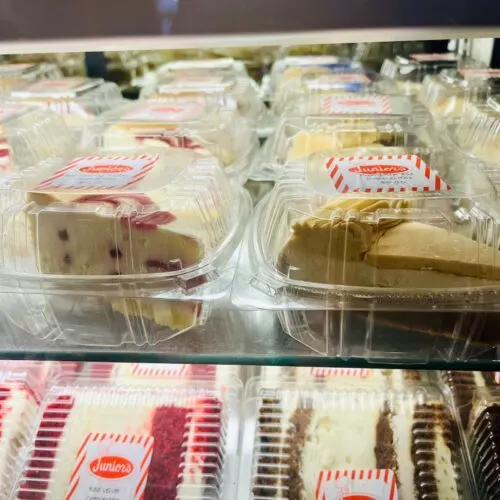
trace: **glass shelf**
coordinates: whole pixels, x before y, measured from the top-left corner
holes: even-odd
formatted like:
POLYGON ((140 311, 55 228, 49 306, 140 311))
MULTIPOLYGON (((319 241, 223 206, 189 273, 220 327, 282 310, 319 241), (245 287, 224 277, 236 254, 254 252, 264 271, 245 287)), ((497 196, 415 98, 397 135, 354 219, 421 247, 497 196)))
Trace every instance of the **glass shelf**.
MULTIPOLYGON (((174 338, 157 344, 139 347, 127 344, 118 347, 86 346, 71 344, 64 340, 46 341, 37 338, 21 330, 8 329, 0 338, 0 359, 40 359, 78 361, 193 363, 257 365, 357 367, 386 368, 478 370, 500 370, 500 362, 493 360, 499 356, 491 351, 479 359, 462 360, 438 358, 429 360, 372 358, 368 360, 357 358, 324 357, 293 339, 282 330, 277 315, 269 311, 241 311, 230 306, 221 305, 214 313, 205 326, 193 329, 174 338)), ((393 329, 393 334, 402 338, 406 334, 393 329)))

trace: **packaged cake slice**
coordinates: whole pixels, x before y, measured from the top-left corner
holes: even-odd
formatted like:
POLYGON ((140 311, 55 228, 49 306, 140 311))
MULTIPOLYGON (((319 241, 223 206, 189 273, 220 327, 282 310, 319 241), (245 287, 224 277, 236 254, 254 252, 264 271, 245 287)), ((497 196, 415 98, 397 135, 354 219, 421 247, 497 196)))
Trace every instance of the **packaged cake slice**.
POLYGON ((500 90, 500 70, 487 69, 463 68, 458 70, 444 70, 437 75, 427 76, 424 80, 419 98, 425 104, 436 119, 454 120, 461 117, 466 103, 484 103, 489 96, 496 95, 500 90))
POLYGON ((329 389, 314 385, 301 389, 292 381, 277 389, 263 389, 259 379, 249 381, 245 409, 248 421, 243 443, 239 498, 246 499, 282 498, 289 500, 305 500, 371 498, 390 500, 409 500, 428 498, 439 500, 471 499, 471 491, 456 422, 439 392, 430 385, 399 391, 390 391, 373 388, 356 389, 350 388, 329 389))
POLYGON ((68 126, 79 130, 89 122, 104 112, 124 104, 119 88, 116 84, 99 79, 92 79, 81 77, 68 77, 56 79, 48 79, 12 88, 9 94, 9 99, 13 101, 51 109, 62 116, 68 126))
POLYGON ((500 497, 500 395, 499 389, 477 388, 474 393, 468 426, 465 431, 472 461, 473 475, 479 493, 478 497, 484 500, 494 500, 500 497))
POLYGON ((99 147, 118 149, 136 147, 142 147, 152 150, 160 150, 176 148, 189 150, 206 157, 216 157, 222 165, 226 175, 243 183, 247 179, 254 155, 258 148, 258 138, 254 131, 238 118, 237 111, 222 105, 218 99, 200 95, 196 98, 192 97, 173 96, 150 100, 144 100, 118 109, 103 116, 95 125, 95 131, 92 143, 99 147))
POLYGON ((25 446, 27 446, 31 431, 36 418, 41 394, 39 380, 35 377, 35 373, 13 367, 0 366, 0 497, 7 499, 20 471, 25 446))
POLYGON ((449 151, 422 147, 414 147, 379 146, 342 148, 333 153, 317 153, 285 165, 272 192, 257 208, 244 244, 232 300, 238 305, 277 310, 284 330, 315 351, 326 355, 399 360, 471 355, 475 352, 494 351, 496 344, 495 312, 500 279, 500 254, 490 236, 498 231, 495 189, 477 161, 449 151), (472 313, 464 324, 457 313, 463 307, 472 313))
POLYGON ((223 390, 206 387, 202 380, 187 387, 160 388, 152 382, 149 386, 136 387, 128 385, 125 379, 121 384, 82 380, 77 383, 55 385, 42 403, 41 415, 31 442, 13 498, 20 499, 34 498, 56 500, 92 497, 99 498, 190 499, 221 498, 231 490, 234 480, 229 473, 228 459, 234 460, 234 445, 229 440, 237 440, 237 422, 234 417, 238 400, 238 391, 228 386, 223 390))
POLYGON ((61 72, 54 64, 42 62, 43 63, 31 63, 19 62, 17 63, 4 63, 0 64, 0 93, 4 93, 7 95, 12 88, 40 80, 58 78, 62 76, 61 72))
POLYGON ((169 62, 158 68, 157 72, 160 77, 165 77, 169 75, 177 75, 181 76, 192 75, 230 75, 244 77, 248 76, 245 65, 242 61, 237 60, 231 57, 222 57, 220 58, 194 59, 181 59, 169 62))
POLYGON ((0 267, 2 286, 16 293, 3 295, 5 310, 14 322, 37 336, 58 334, 78 343, 108 345, 158 343, 206 321, 212 301, 226 292, 232 271, 229 261, 238 244, 250 207, 249 196, 229 182, 214 159, 202 157, 190 149, 168 148, 156 153, 136 149, 127 153, 98 151, 86 156, 55 158, 10 179, 0 195, 4 209, 0 216, 4 250, 0 267), (13 273, 25 283, 9 281, 13 273), (39 294, 41 282, 48 293, 39 294), (31 314, 39 315, 36 323, 30 320, 31 314), (50 292, 46 287, 50 282, 56 287, 50 292))

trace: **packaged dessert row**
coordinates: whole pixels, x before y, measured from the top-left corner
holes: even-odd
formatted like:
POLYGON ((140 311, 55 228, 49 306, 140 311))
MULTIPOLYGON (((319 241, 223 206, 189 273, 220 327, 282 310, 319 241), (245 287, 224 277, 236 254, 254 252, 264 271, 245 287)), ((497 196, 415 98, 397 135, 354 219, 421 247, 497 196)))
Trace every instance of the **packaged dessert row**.
POLYGON ((49 63, 42 62, 38 63, 31 63, 20 62, 16 63, 0 63, 0 95, 7 93, 16 86, 29 84, 40 80, 60 78, 62 75, 56 65, 49 63))
POLYGON ((219 99, 202 95, 196 96, 171 95, 149 100, 144 100, 123 106, 104 114, 86 129, 86 140, 94 147, 120 149, 137 147, 160 152, 167 149, 182 149, 194 152, 199 156, 209 158, 215 157, 220 163, 225 174, 233 180, 243 184, 249 176, 253 158, 258 149, 258 137, 247 124, 241 122, 235 109, 229 109, 221 103, 219 99))
POLYGON ((300 389, 294 382, 289 382, 276 389, 269 389, 258 379, 250 381, 245 404, 247 423, 243 440, 238 498, 245 499, 284 498, 291 500, 310 500, 330 498, 371 498, 408 500, 429 498, 452 500, 473 498, 465 453, 453 414, 437 389, 432 386, 422 386, 399 391, 385 390, 368 384, 363 388, 328 388, 315 384, 300 389))
MULTIPOLYGON (((276 310, 284 331, 316 352, 332 356, 398 360, 442 358, 463 359, 493 350, 499 341, 496 328, 500 273, 500 256, 496 241, 498 208, 495 189, 479 161, 454 151, 432 146, 433 136, 421 138, 402 127, 393 135, 380 134, 371 145, 321 151, 294 161, 286 161, 272 193, 258 205, 243 246, 238 274, 233 291, 233 302, 239 306, 276 310), (386 137, 390 145, 381 145, 386 137)), ((337 133, 353 133, 340 125, 337 133)))
POLYGON ((251 209, 249 196, 243 189, 230 183, 214 157, 201 155, 189 148, 168 148, 155 152, 150 149, 103 148, 83 152, 77 151, 49 159, 9 178, 0 191, 0 229, 3 251, 0 258, 1 292, 2 309, 11 323, 38 337, 49 340, 61 339, 82 345, 155 344, 204 323, 210 313, 213 302, 228 292, 234 267, 230 260, 238 244, 251 209))
POLYGON ((234 493, 238 435, 237 413, 239 397, 238 386, 228 385, 221 389, 208 385, 202 378, 185 385, 160 386, 151 380, 149 384, 139 387, 129 383, 123 376, 119 382, 112 384, 94 379, 75 382, 60 381, 53 386, 41 404, 41 414, 30 442, 12 498, 23 500, 33 498, 56 500, 72 498, 116 498, 173 499, 236 498, 234 493))

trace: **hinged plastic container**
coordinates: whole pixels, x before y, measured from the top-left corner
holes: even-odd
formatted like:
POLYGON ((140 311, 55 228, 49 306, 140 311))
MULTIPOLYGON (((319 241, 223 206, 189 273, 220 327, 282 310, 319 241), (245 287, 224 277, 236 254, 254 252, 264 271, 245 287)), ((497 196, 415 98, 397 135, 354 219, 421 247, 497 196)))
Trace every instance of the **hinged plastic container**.
POLYGON ((420 100, 425 104, 436 119, 453 119, 458 118, 462 115, 465 103, 484 103, 489 96, 497 94, 500 90, 500 73, 498 70, 465 68, 458 70, 443 70, 439 75, 427 76, 424 81, 420 95, 420 100))
POLYGON ((257 129, 267 126, 268 117, 267 110, 258 93, 258 88, 254 81, 247 77, 237 77, 232 74, 218 74, 208 73, 185 75, 174 73, 168 74, 152 87, 146 88, 141 93, 141 97, 148 99, 169 98, 180 98, 184 99, 206 97, 219 98, 222 105, 237 110, 239 114, 247 123, 251 127, 257 129))
POLYGON ((48 108, 62 115, 68 126, 78 130, 101 113, 122 106, 125 102, 117 85, 100 79, 92 79, 80 77, 69 77, 58 79, 48 79, 12 88, 10 92, 10 99, 27 104, 48 108))
MULTIPOLYGON (((500 149, 500 95, 492 97, 488 98, 485 103, 465 103, 463 110, 463 114, 461 118, 449 124, 447 131, 447 135, 452 141, 450 147, 460 148, 468 154, 480 158, 498 169, 500 149)), ((498 74, 500 78, 500 70, 498 74)))
POLYGON ((238 243, 250 210, 250 199, 243 190, 229 183, 214 159, 201 157, 191 150, 171 148, 156 154, 136 149, 127 153, 97 152, 93 155, 52 159, 11 179, 0 192, 2 248, 0 255, 0 297, 5 312, 15 324, 37 336, 50 339, 62 337, 71 342, 87 345, 154 344, 204 322, 215 299, 226 292, 231 280, 232 267, 228 263, 238 243))
POLYGON ((0 105, 0 175, 6 175, 53 156, 61 155, 75 146, 74 140, 69 135, 68 130, 61 118, 52 112, 41 111, 35 107, 22 104, 11 104, 0 105))
POLYGON ((433 75, 437 74, 444 69, 456 69, 459 64, 470 65, 472 61, 468 64, 462 63, 460 59, 456 54, 445 53, 443 54, 412 54, 408 58, 397 55, 392 59, 385 59, 382 65, 380 72, 382 76, 395 80, 399 89, 406 95, 417 95, 420 91, 422 81, 426 75, 433 75))
POLYGON ((478 163, 452 152, 410 147, 345 148, 334 155, 321 153, 285 166, 274 190, 256 209, 240 259, 238 278, 233 293, 233 301, 240 306, 277 310, 285 332, 317 352, 331 356, 386 360, 399 364, 410 359, 424 362, 432 358, 461 359, 482 353, 496 356, 498 310, 500 306, 500 253, 497 249, 500 226, 495 190, 478 163))
POLYGON ((439 391, 433 385, 399 391, 368 386, 358 390, 350 388, 331 390, 315 383, 301 389, 293 382, 286 383, 278 389, 269 389, 258 379, 252 379, 247 386, 245 406, 246 423, 241 460, 238 499, 265 500, 269 499, 376 498, 410 500, 417 498, 434 498, 438 500, 470 499, 472 494, 466 458, 460 437, 456 431, 456 422, 439 391))
POLYGON ((500 422, 500 392, 498 388, 479 388, 474 391, 468 426, 466 430, 466 436, 472 462, 473 477, 478 491, 478 497, 482 500, 494 500, 500 497, 500 455, 499 444, 500 422))
POLYGON ((309 101, 316 96, 340 94, 355 94, 359 93, 364 95, 369 94, 394 94, 398 92, 397 86, 392 80, 383 78, 374 73, 367 72, 359 70, 353 70, 337 71, 324 74, 306 74, 303 76, 291 79, 281 86, 279 93, 274 100, 273 109, 274 113, 280 115, 290 104, 294 110, 293 104, 295 100, 305 101, 309 101))
POLYGON ((209 74, 230 75, 244 77, 248 76, 244 62, 229 57, 223 58, 194 59, 188 60, 179 60, 166 63, 157 70, 158 75, 163 76, 170 74, 175 74, 180 76, 209 74))
POLYGON ((280 59, 274 62, 268 79, 263 82, 263 89, 264 99, 273 103, 279 95, 283 88, 293 80, 300 79, 305 76, 318 76, 338 72, 362 69, 362 65, 345 57, 339 57, 331 55, 316 55, 314 56, 291 56, 280 59))
POLYGON ((161 388, 151 382, 148 386, 134 387, 125 380, 113 385, 105 382, 83 380, 76 383, 59 383, 53 387, 43 402, 41 417, 28 449, 28 454, 12 498, 19 499, 37 498, 55 500, 98 495, 116 498, 222 499, 229 500, 234 498, 234 467, 238 429, 237 415, 239 394, 237 382, 222 389, 208 386, 201 380, 184 387, 161 388))
POLYGON ((144 147, 149 149, 160 150, 176 148, 191 150, 208 158, 214 156, 219 160, 226 175, 243 184, 249 176, 253 157, 258 149, 258 139, 256 134, 244 123, 239 118, 236 112, 220 105, 218 101, 201 97, 198 99, 170 98, 142 101, 118 109, 105 115, 92 127, 95 145, 101 147, 118 149, 136 147, 144 147))
POLYGON ((261 164, 254 172, 260 171, 261 176, 274 178, 290 163, 303 160, 312 154, 323 153, 335 154, 342 148, 378 147, 403 148, 408 146, 414 148, 431 149, 435 152, 442 148, 430 121, 422 125, 415 125, 413 115, 404 115, 411 107, 406 108, 407 101, 400 101, 400 116, 380 114, 376 115, 334 115, 286 116, 281 120, 275 132, 264 145, 261 151, 261 164))
POLYGON ((56 65, 47 63, 5 63, 0 65, 0 93, 8 92, 13 88, 21 85, 30 83, 39 80, 60 78, 62 75, 56 65))
POLYGON ((24 370, 5 370, 4 366, 0 371, 0 498, 7 498, 14 485, 21 468, 24 457, 24 447, 28 445, 32 427, 37 416, 39 396, 37 381, 32 374, 24 370))

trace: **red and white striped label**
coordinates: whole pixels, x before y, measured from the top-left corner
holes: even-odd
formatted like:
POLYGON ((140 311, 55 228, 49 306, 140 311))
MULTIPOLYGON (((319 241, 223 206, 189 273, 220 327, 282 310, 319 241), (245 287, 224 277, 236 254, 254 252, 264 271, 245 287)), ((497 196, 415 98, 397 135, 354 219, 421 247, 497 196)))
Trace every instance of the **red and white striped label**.
POLYGON ((183 377, 188 375, 189 369, 189 365, 183 364, 157 364, 137 363, 133 363, 131 369, 131 375, 137 377, 153 378, 174 377, 183 377))
POLYGON ((415 155, 377 155, 379 156, 343 157, 332 157, 327 160, 325 167, 336 191, 341 193, 360 192, 371 193, 394 192, 404 192, 413 191, 417 192, 446 191, 451 189, 434 170, 429 167, 421 158, 415 155))
POLYGON ((466 68, 458 71, 464 78, 477 79, 500 78, 500 69, 481 69, 466 68))
POLYGON ((140 181, 151 171, 158 161, 160 155, 139 155, 137 156, 89 156, 76 158, 61 169, 57 170, 51 177, 41 182, 35 189, 39 191, 50 191, 55 189, 78 190, 98 190, 121 189, 129 187, 140 181))
POLYGON ((154 102, 146 103, 137 109, 123 116, 123 120, 127 120, 131 121, 135 120, 142 121, 167 122, 179 122, 199 119, 204 112, 204 105, 200 102, 184 103, 167 102, 169 103, 154 102))
POLYGON ((325 377, 323 378, 332 377, 354 377, 365 378, 369 376, 371 372, 371 369, 361 368, 335 368, 311 367, 310 370, 311 375, 318 378, 325 377))
POLYGON ((321 113, 326 114, 391 114, 392 108, 390 98, 386 96, 366 96, 344 95, 325 96, 321 97, 320 103, 321 113))
POLYGON ((315 500, 398 500, 398 495, 396 477, 393 471, 388 469, 361 469, 357 470, 323 470, 318 473, 317 484, 315 492, 315 500))
POLYGON ((107 500, 114 498, 135 500, 143 498, 145 488, 154 445, 154 438, 150 436, 142 436, 123 434, 95 433, 89 433, 85 438, 77 454, 75 462, 75 467, 71 476, 65 500, 85 500, 89 498, 96 500, 107 500))
POLYGON ((500 384, 500 372, 494 372, 494 379, 496 383, 496 384, 500 384))

